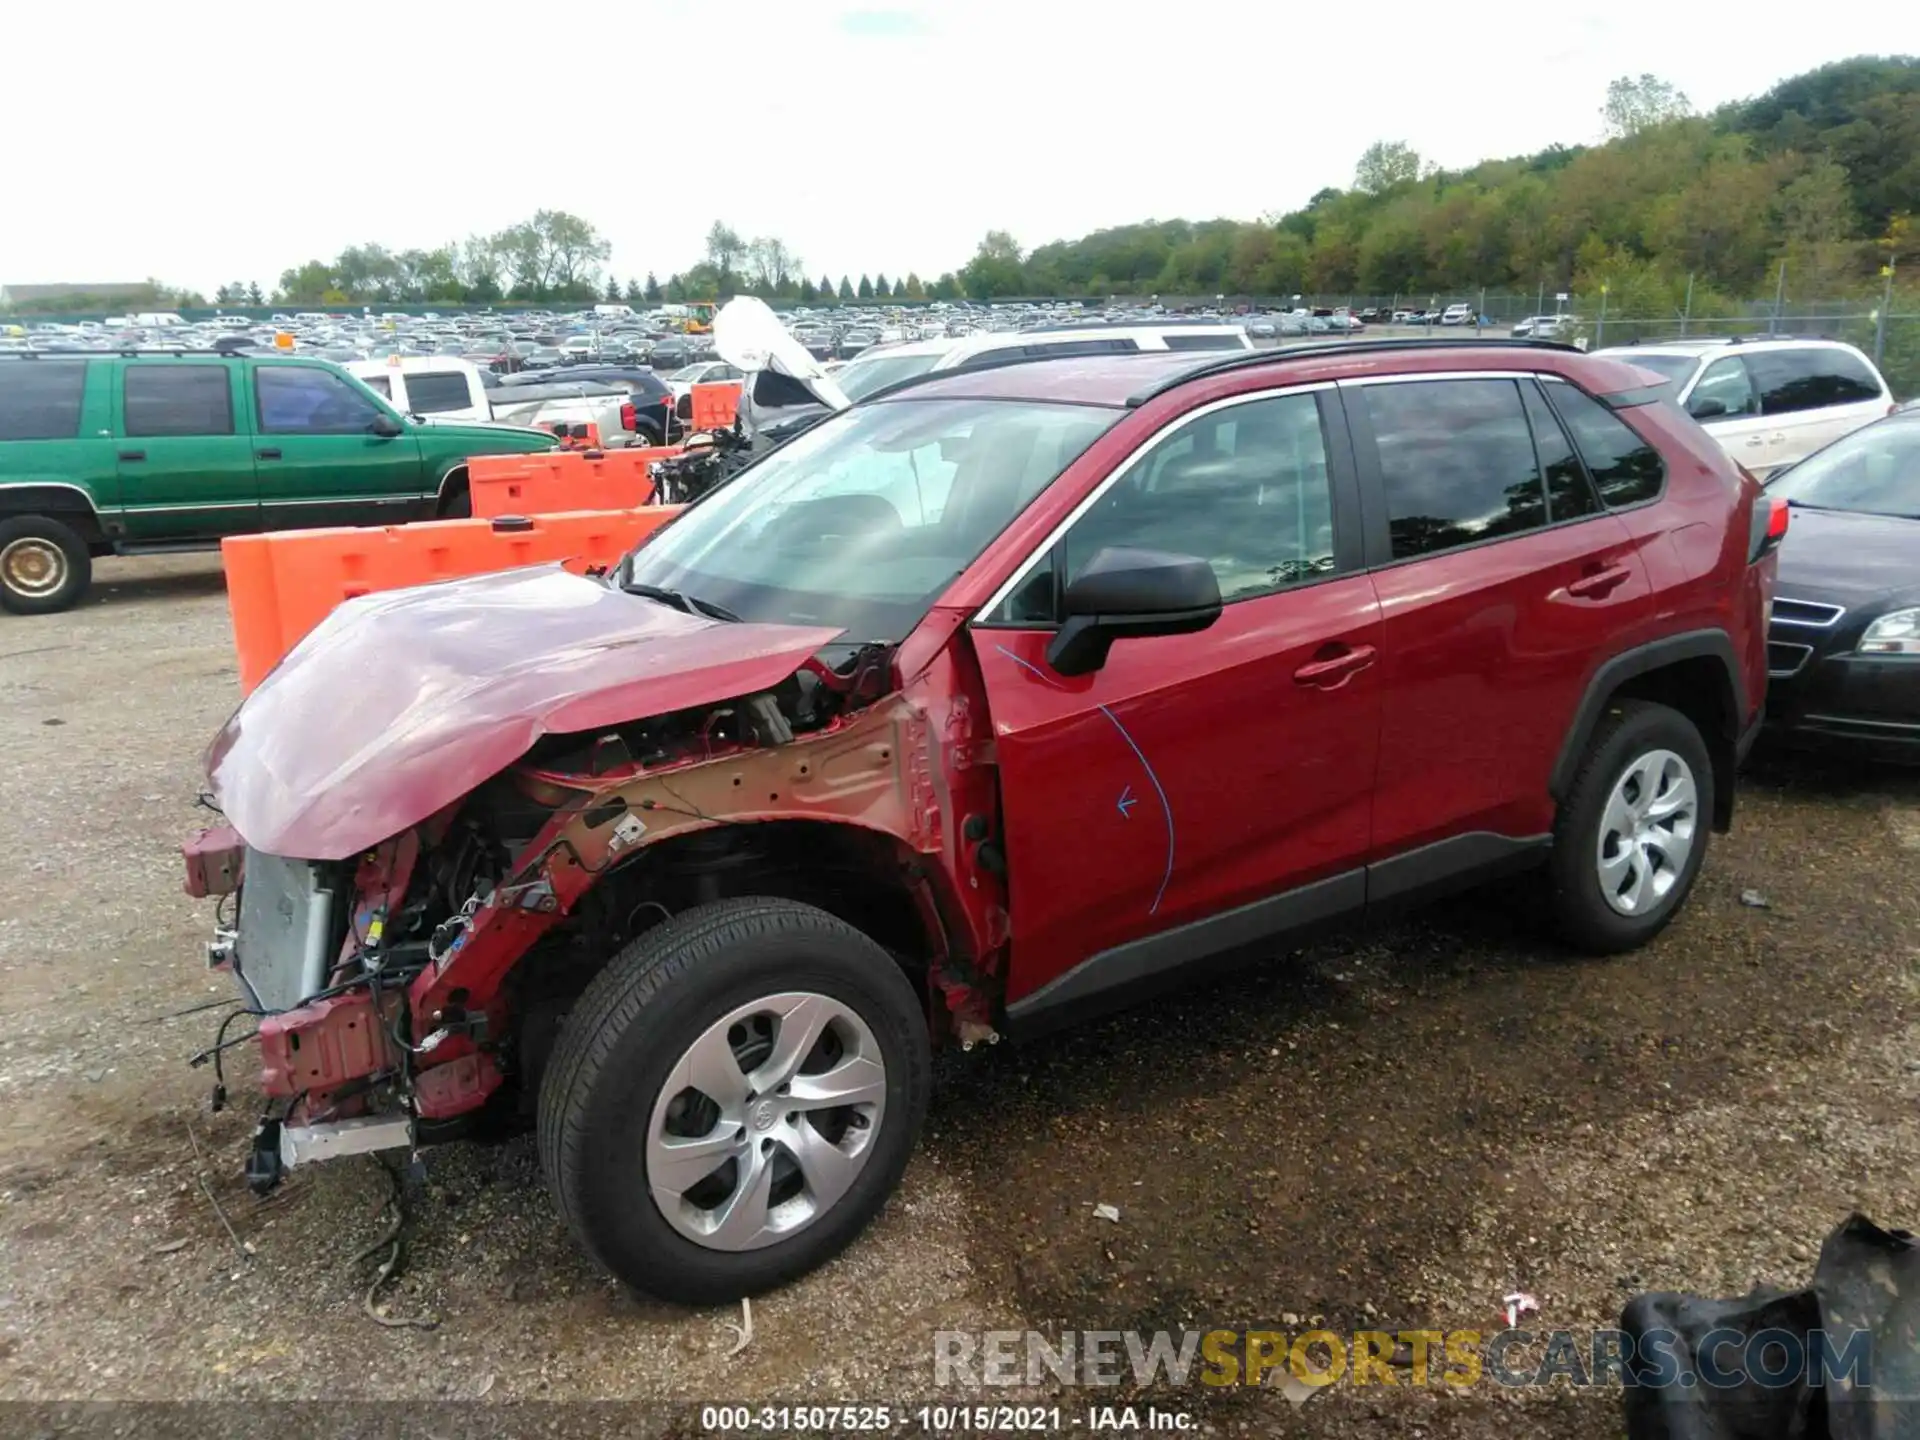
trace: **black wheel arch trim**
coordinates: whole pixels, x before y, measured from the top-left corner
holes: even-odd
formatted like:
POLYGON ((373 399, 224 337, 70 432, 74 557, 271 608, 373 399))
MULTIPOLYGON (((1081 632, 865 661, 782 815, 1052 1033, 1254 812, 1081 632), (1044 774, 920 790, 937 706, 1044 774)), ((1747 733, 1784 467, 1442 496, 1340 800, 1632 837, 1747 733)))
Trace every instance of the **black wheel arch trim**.
POLYGON ((110 523, 102 514, 93 494, 81 486, 65 481, 23 480, 0 483, 0 519, 14 519, 38 516, 65 524, 90 543, 106 541, 112 530, 110 523))
POLYGON ((1609 700, 1621 686, 1640 676, 1680 662, 1702 659, 1717 660, 1726 688, 1728 723, 1724 733, 1704 736, 1715 762, 1715 828, 1725 829, 1731 818, 1733 798, 1732 772, 1737 764, 1749 708, 1737 652, 1727 630, 1706 628, 1659 638, 1623 651, 1600 664, 1590 676, 1551 773, 1548 790, 1557 803, 1565 799, 1594 730, 1609 700))

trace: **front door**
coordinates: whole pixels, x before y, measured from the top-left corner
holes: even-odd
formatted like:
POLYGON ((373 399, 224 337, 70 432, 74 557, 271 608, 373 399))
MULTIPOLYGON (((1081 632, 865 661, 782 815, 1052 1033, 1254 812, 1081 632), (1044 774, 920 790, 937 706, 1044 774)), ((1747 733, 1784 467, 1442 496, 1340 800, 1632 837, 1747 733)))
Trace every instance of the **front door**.
POLYGON ((272 362, 254 368, 255 457, 265 529, 394 523, 416 513, 426 490, 417 432, 405 424, 398 435, 375 434, 376 422, 398 418, 337 371, 317 365, 272 362))
POLYGON ((1685 398, 1685 406, 1734 461, 1760 477, 1780 462, 1777 458, 1780 441, 1773 424, 1761 412, 1760 395, 1743 357, 1731 354, 1711 362, 1685 398))
POLYGON ((134 545, 188 543, 254 531, 260 522, 251 441, 247 432, 241 366, 236 362, 203 363, 158 358, 125 362, 116 394, 116 463, 126 540, 134 545))
POLYGON ((1357 508, 1338 410, 1325 388, 1259 396, 1214 406, 1179 423, 1096 492, 1092 502, 971 630, 987 692, 999 767, 1012 921, 1010 1005, 1054 982, 1090 992, 1249 943, 1358 900, 1380 721, 1378 606, 1359 561, 1357 508), (1200 634, 1116 641, 1102 669, 1069 678, 1050 669, 1044 655, 1059 623, 1059 595, 1094 555, 1106 547, 1144 548, 1203 557, 1215 568, 1225 606, 1220 619, 1200 634))

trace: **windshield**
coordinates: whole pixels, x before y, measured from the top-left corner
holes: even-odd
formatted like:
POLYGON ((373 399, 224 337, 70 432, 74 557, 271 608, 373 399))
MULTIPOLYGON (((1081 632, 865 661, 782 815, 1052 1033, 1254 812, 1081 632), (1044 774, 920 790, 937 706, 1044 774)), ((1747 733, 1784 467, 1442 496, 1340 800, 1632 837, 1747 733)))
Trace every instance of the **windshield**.
POLYGON ((696 382, 705 371, 705 365, 692 365, 674 371, 664 378, 671 382, 696 382))
POLYGON ((1852 433, 1775 477, 1767 486, 1768 493, 1804 506, 1920 519, 1920 420, 1901 418, 1883 422, 1852 433))
POLYGON ((935 354, 889 356, 881 354, 851 362, 835 374, 836 381, 849 398, 857 401, 888 385, 931 371, 940 357, 935 354))
POLYGON ((899 641, 924 615, 934 600, 1036 496, 1122 414, 1117 410, 1083 406, 973 400, 901 401, 858 407, 831 417, 770 454, 661 530, 631 556, 629 582, 685 593, 751 621, 838 626, 849 644, 899 641))
POLYGON ((1666 383, 1662 388, 1673 394, 1694 371, 1698 363, 1697 357, 1681 355, 1662 354, 1623 353, 1617 357, 1639 368, 1651 371, 1661 376, 1666 383))

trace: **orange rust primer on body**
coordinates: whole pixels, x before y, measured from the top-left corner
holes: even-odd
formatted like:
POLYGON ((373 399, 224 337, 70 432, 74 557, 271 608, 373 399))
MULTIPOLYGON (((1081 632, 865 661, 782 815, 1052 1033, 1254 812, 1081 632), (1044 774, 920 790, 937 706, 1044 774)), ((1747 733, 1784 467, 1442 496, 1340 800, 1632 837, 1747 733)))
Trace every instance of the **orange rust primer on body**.
MULTIPOLYGON (((892 839, 928 938, 930 977, 958 1026, 970 1033, 990 1026, 1008 931, 1004 883, 979 864, 978 848, 961 833, 968 815, 994 816, 990 737, 979 730, 985 713, 949 645, 906 687, 820 730, 771 747, 743 746, 709 758, 652 769, 630 762, 596 775, 525 765, 512 773, 522 791, 555 806, 554 813, 516 858, 509 876, 477 910, 451 948, 417 977, 412 988, 413 1013, 430 1025, 451 1014, 498 1010, 502 980, 531 946, 569 914, 607 871, 678 835, 725 826, 800 820, 848 825, 892 839)), ((470 1044, 456 1035, 436 1059, 467 1054, 470 1044)))

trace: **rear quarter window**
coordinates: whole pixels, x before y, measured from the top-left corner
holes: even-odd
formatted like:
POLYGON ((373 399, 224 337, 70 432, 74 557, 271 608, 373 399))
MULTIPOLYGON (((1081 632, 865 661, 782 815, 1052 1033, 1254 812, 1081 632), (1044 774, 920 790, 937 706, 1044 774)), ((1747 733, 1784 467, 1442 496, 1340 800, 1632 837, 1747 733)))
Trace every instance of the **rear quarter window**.
POLYGON ((0 441, 75 438, 78 434, 87 366, 85 361, 27 360, 0 364, 0 441))
POLYGON ((1658 451, 1614 413, 1569 383, 1553 383, 1544 389, 1565 425, 1603 503, 1610 508, 1621 508, 1657 498, 1664 488, 1665 465, 1658 451))

